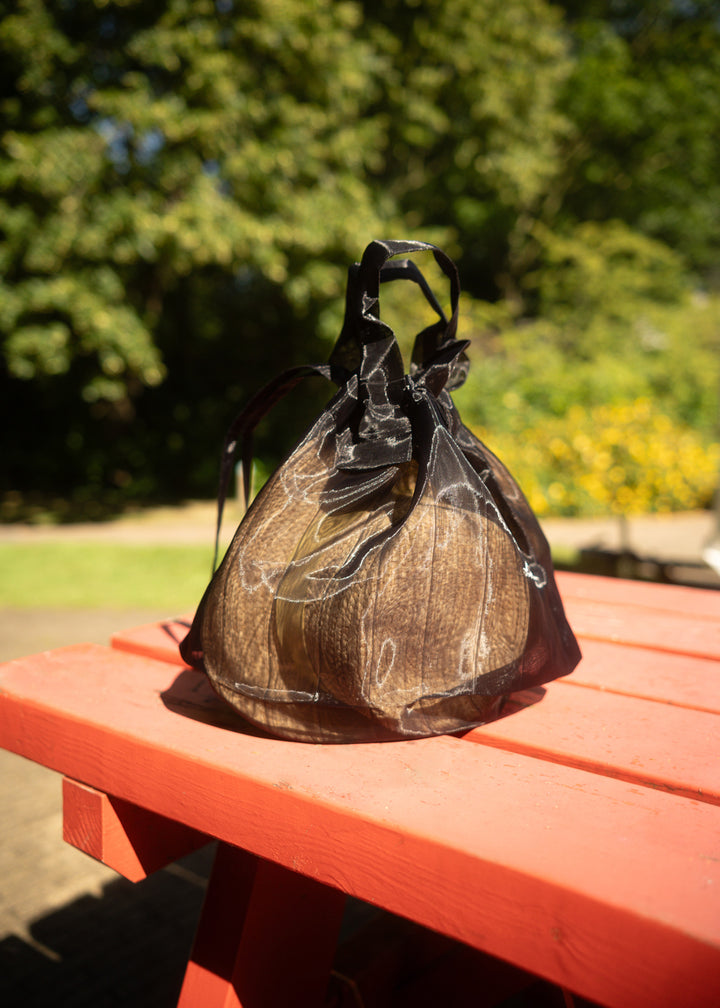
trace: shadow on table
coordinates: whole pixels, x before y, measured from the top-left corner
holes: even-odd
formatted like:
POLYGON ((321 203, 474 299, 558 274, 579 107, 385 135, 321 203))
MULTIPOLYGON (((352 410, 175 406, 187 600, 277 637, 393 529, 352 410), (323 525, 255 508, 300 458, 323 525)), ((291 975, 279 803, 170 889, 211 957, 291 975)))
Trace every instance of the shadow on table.
MULTIPOLYGON (((246 721, 232 707, 219 697, 204 674, 186 667, 177 674, 169 687, 161 693, 161 699, 166 708, 182 716, 231 731, 256 737, 272 739, 273 735, 246 721)), ((494 720, 511 716, 521 710, 541 702, 546 693, 546 688, 541 686, 513 693, 503 701, 494 720)), ((388 745, 402 744, 391 740, 388 745)), ((477 730, 471 727, 469 731, 477 730)))
POLYGON ((273 738, 270 734, 244 720, 232 707, 220 698, 213 688, 205 674, 186 667, 176 675, 171 685, 161 693, 161 699, 166 708, 182 716, 234 732, 268 739, 273 738))

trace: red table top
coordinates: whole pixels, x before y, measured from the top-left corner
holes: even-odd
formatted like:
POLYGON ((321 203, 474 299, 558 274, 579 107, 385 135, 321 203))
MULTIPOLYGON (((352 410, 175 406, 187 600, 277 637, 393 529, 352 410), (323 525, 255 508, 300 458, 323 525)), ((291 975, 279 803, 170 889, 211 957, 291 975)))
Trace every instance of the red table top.
POLYGON ((240 847, 515 963, 600 1003, 618 1005, 720 1004, 720 607, 720 593, 560 573, 558 584, 585 657, 571 677, 514 697, 510 715, 463 736, 394 743, 322 747, 264 739, 244 733, 201 676, 181 666, 176 649, 187 621, 172 620, 115 634, 112 648, 83 644, 9 663, 0 668, 0 745, 119 798, 240 847))

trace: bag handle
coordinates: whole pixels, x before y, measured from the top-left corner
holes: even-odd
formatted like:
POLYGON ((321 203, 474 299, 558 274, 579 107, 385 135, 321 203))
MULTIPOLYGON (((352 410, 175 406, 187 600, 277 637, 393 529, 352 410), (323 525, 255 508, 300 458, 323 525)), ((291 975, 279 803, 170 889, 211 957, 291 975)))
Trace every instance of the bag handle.
POLYGON ((442 344, 456 338, 460 287, 458 271, 453 261, 438 247, 426 242, 393 240, 381 241, 375 240, 368 245, 360 262, 350 268, 348 278, 345 317, 342 329, 330 358, 330 363, 339 364, 352 371, 361 365, 363 345, 383 339, 394 338, 393 330, 379 319, 379 283, 400 278, 411 279, 419 285, 428 302, 439 317, 438 321, 417 335, 413 349, 412 362, 416 367, 422 366, 442 344), (450 281, 452 315, 449 322, 422 273, 411 260, 388 262, 395 256, 419 251, 432 251, 437 263, 450 281))
POLYGON ((246 511, 250 503, 253 450, 253 432, 260 421, 277 403, 305 378, 315 375, 323 377, 339 386, 345 383, 350 376, 344 370, 333 365, 299 365, 282 372, 257 392, 233 420, 226 434, 221 455, 215 542, 212 571, 216 570, 223 513, 236 456, 239 448, 242 473, 243 504, 246 511))
POLYGON ((359 268, 358 280, 362 299, 360 309, 360 335, 362 343, 389 336, 389 328, 380 322, 379 315, 373 315, 372 310, 379 300, 379 286, 381 270, 387 261, 398 254, 410 254, 420 251, 432 251, 436 261, 446 276, 450 280, 452 316, 448 325, 447 338, 454 338, 457 328, 457 316, 460 290, 459 275, 454 262, 438 247, 429 243, 409 240, 401 241, 396 240, 382 241, 374 240, 365 249, 359 268))
MULTIPOLYGON (((426 299, 438 316, 440 321, 447 327, 448 322, 444 311, 434 294, 425 277, 414 261, 409 259, 393 260, 386 261, 381 268, 379 279, 381 284, 398 279, 410 279, 420 287, 426 299)), ((359 264, 355 264, 354 269, 359 272, 359 264)))
MULTIPOLYGON (((400 278, 410 279, 419 285, 428 302, 438 315, 438 321, 424 330, 416 337, 412 360, 416 369, 423 367, 439 348, 456 342, 460 285, 458 271, 453 261, 438 247, 423 241, 372 241, 367 247, 359 264, 354 264, 349 272, 344 325, 327 365, 302 365, 286 370, 257 392, 233 421, 226 435, 221 458, 213 572, 217 564, 222 517, 236 455, 240 449, 245 507, 249 505, 254 429, 265 414, 303 379, 312 375, 321 376, 342 387, 361 364, 366 343, 395 337, 392 330, 379 320, 378 307, 379 283, 400 278), (449 321, 422 273, 414 262, 407 259, 392 263, 388 262, 392 257, 418 251, 432 251, 437 263, 450 281, 452 314, 449 321)), ((467 358, 463 352, 454 352, 454 363, 446 388, 451 389, 463 384, 467 371, 467 358)))

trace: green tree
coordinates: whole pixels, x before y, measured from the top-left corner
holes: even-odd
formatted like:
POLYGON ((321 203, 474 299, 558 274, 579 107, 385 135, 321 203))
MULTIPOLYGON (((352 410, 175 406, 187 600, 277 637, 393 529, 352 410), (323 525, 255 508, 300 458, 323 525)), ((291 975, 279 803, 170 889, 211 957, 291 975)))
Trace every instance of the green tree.
MULTIPOLYGON (((437 241, 459 260, 479 365, 464 397, 479 424, 490 420, 512 385, 521 409, 558 416, 580 395, 599 405, 611 398, 666 395, 678 420, 707 428, 716 394, 714 299, 698 304, 701 283, 711 292, 718 260, 720 7, 709 0, 694 3, 570 0, 558 5, 539 0, 179 0, 0 0, 0 397, 4 408, 2 489, 75 491, 94 501, 109 487, 126 496, 209 494, 216 476, 216 447, 233 412, 265 380, 285 365, 325 357, 340 322, 346 267, 373 237, 417 237, 437 241)), ((311 397, 304 415, 280 406, 259 442, 264 455, 274 459, 301 434, 326 389, 311 397)), ((404 291, 395 318, 405 318, 411 298, 404 291)))
POLYGON ((720 87, 720 5, 714 0, 680 3, 675 0, 616 0, 611 4, 582 0, 564 3, 574 58, 574 67, 560 104, 575 128, 564 150, 564 167, 549 194, 548 209, 562 221, 619 219, 650 237, 660 240, 685 257, 688 264, 716 284, 720 239, 720 106, 716 98, 720 87))
POLYGON ((494 299, 501 293, 515 296, 518 276, 523 272, 526 239, 548 186, 560 168, 560 145, 571 125, 558 107, 558 98, 572 68, 567 39, 557 10, 542 0, 386 0, 381 5, 369 1, 364 4, 373 39, 390 64, 377 112, 388 119, 388 140, 377 182, 393 196, 408 223, 440 234, 460 257, 466 289, 477 295, 494 299))
MULTIPOLYGON (((384 205, 365 181, 383 125, 367 111, 377 94, 381 61, 357 30, 361 11, 353 3, 262 0, 240 4, 192 0, 46 3, 25 0, 3 7, 0 34, 3 133, 0 142, 0 331, 13 409, 34 412, 60 460, 49 480, 127 483, 127 474, 159 462, 182 478, 187 472, 188 439, 196 435, 213 445, 229 414, 216 403, 230 385, 230 397, 240 397, 256 385, 258 362, 273 370, 283 358, 309 354, 307 321, 328 298, 340 296, 345 265, 380 228, 384 205), (108 430, 114 434, 110 460, 102 457, 108 430), (31 380, 25 389, 11 379, 31 380), (280 341, 270 352, 267 337, 280 341)), ((9 443, 10 480, 49 479, 9 443)))

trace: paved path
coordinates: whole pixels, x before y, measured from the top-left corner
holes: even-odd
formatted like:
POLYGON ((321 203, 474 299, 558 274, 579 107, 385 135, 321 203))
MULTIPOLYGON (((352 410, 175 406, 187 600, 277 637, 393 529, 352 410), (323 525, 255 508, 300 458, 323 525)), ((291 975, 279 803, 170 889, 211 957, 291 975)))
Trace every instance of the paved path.
POLYGON ((702 553, 713 537, 716 525, 713 513, 709 511, 696 511, 687 513, 632 516, 622 521, 616 517, 588 519, 544 519, 541 524, 552 546, 572 549, 631 550, 639 556, 663 562, 688 563, 702 562, 702 553))
MULTIPOLYGON (((215 502, 192 502, 179 506, 160 507, 132 512, 112 520, 59 525, 14 523, 0 525, 0 542, 83 541, 93 541, 162 544, 182 543, 187 544, 207 544, 210 549, 214 538, 217 508, 215 502)), ((227 539, 241 518, 237 504, 232 499, 225 504, 223 531, 227 539)))

